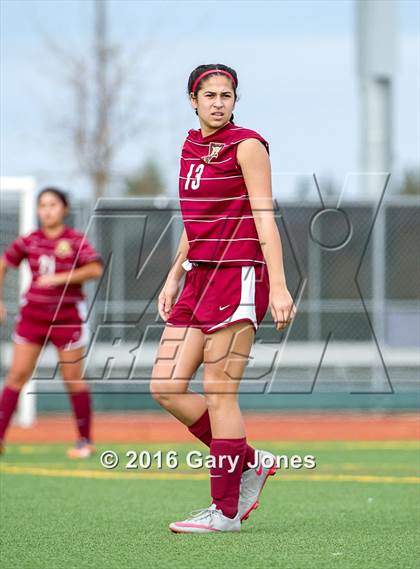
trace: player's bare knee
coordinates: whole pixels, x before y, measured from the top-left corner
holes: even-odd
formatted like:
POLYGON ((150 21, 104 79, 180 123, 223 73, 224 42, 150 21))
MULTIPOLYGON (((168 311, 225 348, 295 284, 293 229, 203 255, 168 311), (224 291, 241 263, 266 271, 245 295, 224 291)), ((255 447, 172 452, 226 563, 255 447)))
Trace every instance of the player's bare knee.
POLYGON ((6 377, 5 384, 12 389, 16 390, 21 389, 30 377, 30 372, 23 370, 15 370, 11 369, 6 377))
POLYGON ((171 407, 174 400, 177 395, 184 394, 186 393, 187 388, 184 382, 180 382, 175 380, 152 380, 150 384, 150 392, 154 400, 164 407, 171 407))
POLYGON ((160 382, 156 381, 152 381, 150 384, 150 392, 154 400, 160 405, 164 407, 168 406, 170 403, 171 393, 168 393, 168 388, 160 382))
POLYGON ((155 384, 151 383, 150 386, 150 392, 152 397, 156 402, 162 406, 164 406, 164 402, 165 396, 159 389, 155 384))

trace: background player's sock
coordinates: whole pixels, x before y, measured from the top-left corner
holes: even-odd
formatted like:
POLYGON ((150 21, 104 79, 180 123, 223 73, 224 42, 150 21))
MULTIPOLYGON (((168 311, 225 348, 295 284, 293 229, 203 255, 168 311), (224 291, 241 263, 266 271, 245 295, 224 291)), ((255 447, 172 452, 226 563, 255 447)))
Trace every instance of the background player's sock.
POLYGON ((212 439, 210 446, 210 453, 214 458, 216 465, 215 467, 210 468, 211 496, 216 507, 221 510, 225 516, 232 518, 237 514, 240 489, 240 483, 246 448, 246 437, 238 439, 212 439), (232 467, 230 461, 226 458, 220 466, 219 462, 219 456, 230 456, 232 461, 237 460, 236 465, 231 473, 232 467))
POLYGON ((8 426, 11 418, 16 408, 18 401, 20 390, 14 390, 7 386, 6 385, 3 389, 0 399, 0 441, 4 440, 5 433, 8 426))
MULTIPOLYGON (((204 414, 192 425, 187 428, 192 434, 206 445, 210 447, 212 436, 210 420, 208 410, 206 410, 204 414)), ((245 459, 243 465, 243 471, 248 470, 249 468, 248 463, 251 464, 253 463, 255 454, 255 450, 247 444, 246 449, 245 459)))
POLYGON ((91 441, 91 435, 90 431, 91 421, 91 402, 89 389, 85 390, 85 391, 70 393, 70 398, 73 410, 76 420, 77 427, 80 435, 80 438, 85 439, 89 442, 91 441))

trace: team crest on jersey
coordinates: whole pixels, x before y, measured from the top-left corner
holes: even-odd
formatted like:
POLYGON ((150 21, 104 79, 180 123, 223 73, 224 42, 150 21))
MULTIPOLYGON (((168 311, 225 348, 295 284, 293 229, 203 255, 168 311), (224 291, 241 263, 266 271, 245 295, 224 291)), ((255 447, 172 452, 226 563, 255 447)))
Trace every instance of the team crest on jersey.
POLYGON ((212 142, 210 142, 209 147, 209 152, 207 156, 202 156, 203 161, 208 164, 209 163, 214 159, 217 159, 221 150, 225 146, 224 143, 212 142))
POLYGON ((60 257, 65 257, 71 254, 72 250, 70 241, 63 239, 58 242, 55 248, 55 254, 60 257))

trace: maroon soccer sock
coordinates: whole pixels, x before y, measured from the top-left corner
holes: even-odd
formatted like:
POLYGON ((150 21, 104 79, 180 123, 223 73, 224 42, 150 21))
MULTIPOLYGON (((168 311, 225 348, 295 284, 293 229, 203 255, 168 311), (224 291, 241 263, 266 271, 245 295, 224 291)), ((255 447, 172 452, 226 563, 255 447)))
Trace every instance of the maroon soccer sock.
POLYGON ((77 427, 79 432, 80 438, 85 439, 90 442, 91 410, 91 402, 89 389, 85 390, 85 391, 70 393, 70 398, 73 410, 76 420, 77 427))
POLYGON ((248 466, 253 464, 255 459, 255 449, 250 446, 247 443, 246 447, 244 464, 243 465, 243 471, 249 470, 250 466, 248 466))
MULTIPOLYGON (((192 434, 206 445, 210 447, 212 436, 210 420, 208 410, 206 410, 204 414, 192 425, 187 428, 192 434)), ((255 450, 247 444, 246 449, 245 459, 243 465, 243 472, 249 469, 248 463, 251 464, 253 463, 255 454, 255 450)))
POLYGON ((240 483, 245 455, 246 449, 246 437, 238 439, 212 439, 210 446, 210 454, 215 462, 215 466, 210 468, 211 494, 214 503, 218 509, 222 510, 223 514, 229 518, 233 518, 237 515, 240 489, 240 483), (236 464, 232 461, 237 460, 236 464), (230 462, 227 457, 231 458, 230 462))
POLYGON ((19 398, 20 390, 14 390, 7 386, 3 388, 2 394, 0 398, 0 441, 4 440, 5 433, 10 422, 12 416, 16 408, 19 398))
POLYGON ((209 414, 207 409, 204 414, 192 425, 188 427, 188 430, 197 438, 209 447, 212 439, 212 435, 209 414))

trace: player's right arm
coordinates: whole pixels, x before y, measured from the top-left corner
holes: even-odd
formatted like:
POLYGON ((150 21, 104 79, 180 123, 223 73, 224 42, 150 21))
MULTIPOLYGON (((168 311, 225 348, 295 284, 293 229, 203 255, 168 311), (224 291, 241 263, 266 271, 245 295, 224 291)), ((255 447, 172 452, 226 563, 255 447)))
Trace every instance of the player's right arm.
POLYGON ((3 323, 6 319, 7 312, 3 301, 3 297, 4 283, 5 275, 8 269, 8 266, 3 257, 0 257, 0 323, 3 323))
POLYGON ((185 228, 184 228, 180 240, 173 264, 168 274, 165 284, 158 297, 158 310, 161 317, 165 322, 168 319, 170 311, 177 298, 179 290, 179 284, 182 277, 185 272, 181 264, 187 259, 189 244, 185 228))
POLYGON ((10 243, 0 258, 0 323, 4 322, 7 314, 3 299, 4 281, 6 272, 10 267, 14 268, 18 268, 23 259, 27 257, 27 249, 25 239, 21 236, 10 243))

